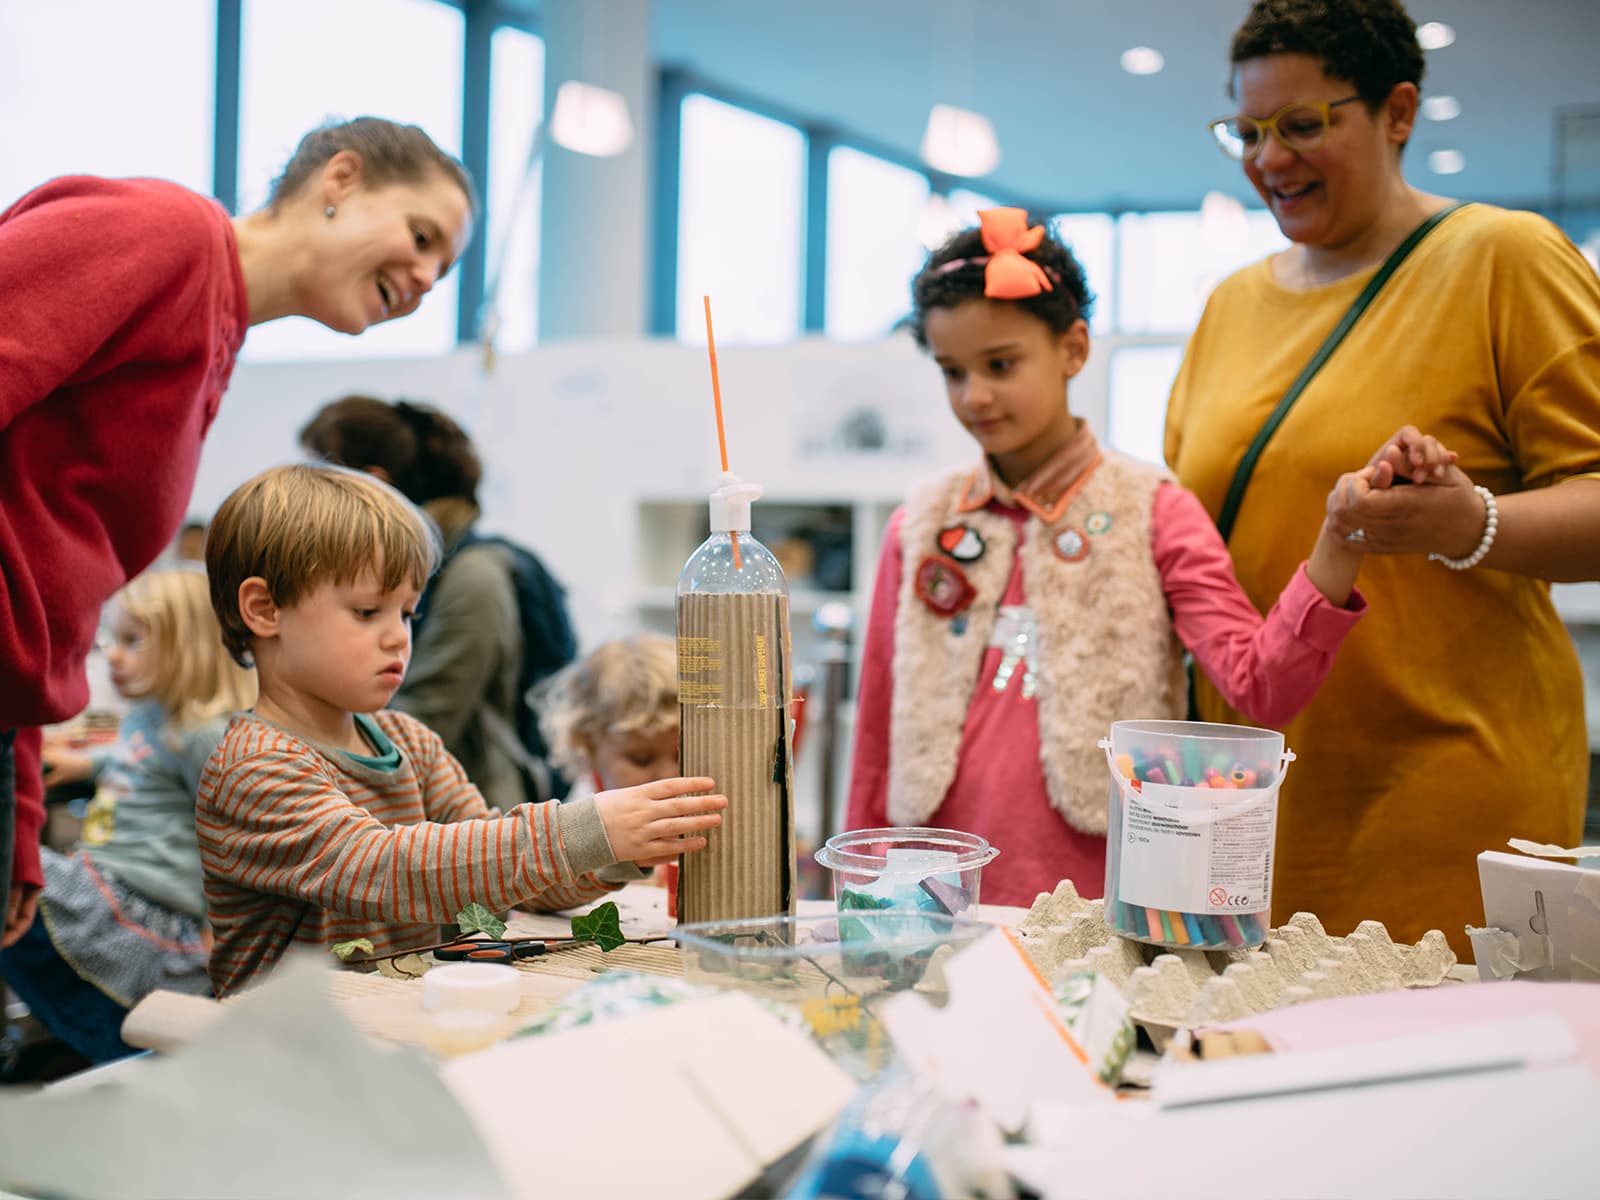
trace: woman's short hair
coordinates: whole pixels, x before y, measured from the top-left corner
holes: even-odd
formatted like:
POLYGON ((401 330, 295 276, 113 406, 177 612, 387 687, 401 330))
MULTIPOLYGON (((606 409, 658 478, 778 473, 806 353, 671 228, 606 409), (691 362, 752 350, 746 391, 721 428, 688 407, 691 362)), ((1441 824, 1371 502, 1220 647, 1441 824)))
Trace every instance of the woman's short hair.
MULTIPOLYGON (((1302 54, 1320 61, 1328 78, 1348 81, 1374 112, 1398 83, 1408 82, 1420 86, 1426 65, 1414 22, 1398 0, 1257 0, 1231 40, 1231 65, 1273 54, 1302 54)), ((1234 93, 1230 76, 1229 95, 1234 93)))
POLYGON ((400 493, 374 476, 328 464, 298 464, 270 469, 244 483, 225 500, 212 520, 205 547, 212 605, 227 649, 239 663, 249 664, 252 635, 239 610, 239 588, 246 579, 260 576, 278 607, 293 606, 323 582, 351 583, 370 570, 385 592, 409 582, 420 591, 439 564, 441 551, 439 535, 433 523, 400 493))

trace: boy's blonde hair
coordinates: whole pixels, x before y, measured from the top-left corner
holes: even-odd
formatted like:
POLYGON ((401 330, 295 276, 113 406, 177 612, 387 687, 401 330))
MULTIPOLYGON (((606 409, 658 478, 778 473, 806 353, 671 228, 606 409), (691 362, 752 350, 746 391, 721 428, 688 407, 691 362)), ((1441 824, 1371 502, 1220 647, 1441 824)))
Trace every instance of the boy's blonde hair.
POLYGON ((537 697, 541 729, 550 748, 550 758, 568 777, 576 777, 592 769, 592 753, 599 740, 608 734, 638 734, 648 738, 679 727, 677 667, 674 639, 656 634, 642 634, 606 643, 562 671, 541 688, 537 697))
POLYGON ((257 692, 255 673, 237 664, 225 653, 218 624, 212 610, 206 576, 197 569, 154 570, 133 580, 115 595, 114 600, 131 618, 144 626, 151 685, 149 694, 167 712, 169 729, 191 731, 225 714, 254 705, 257 692))
POLYGON ((439 563, 441 551, 438 532, 430 520, 394 489, 370 475, 327 464, 298 464, 270 469, 242 484, 220 506, 210 525, 205 548, 211 600, 227 648, 237 662, 248 666, 253 635, 242 618, 238 592, 245 579, 261 577, 276 606, 291 607, 324 582, 346 584, 373 570, 384 592, 408 581, 421 590, 439 563))

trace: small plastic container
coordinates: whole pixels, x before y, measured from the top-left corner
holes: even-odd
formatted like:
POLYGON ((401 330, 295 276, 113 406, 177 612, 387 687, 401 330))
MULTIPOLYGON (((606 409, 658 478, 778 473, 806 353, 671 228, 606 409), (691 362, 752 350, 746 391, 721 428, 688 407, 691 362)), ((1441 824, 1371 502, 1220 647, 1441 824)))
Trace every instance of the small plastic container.
POLYGON ((894 994, 913 990, 941 1007, 949 995, 943 964, 949 956, 996 929, 992 925, 965 917, 893 911, 864 911, 701 923, 678 926, 672 933, 680 948, 685 978, 692 983, 743 991, 797 1013, 821 1047, 859 1081, 871 1078, 891 1060, 893 1047, 876 1016, 877 1004, 894 994))
POLYGON ((834 899, 840 911, 878 910, 903 911, 955 916, 978 903, 982 868, 1000 853, 982 837, 961 831, 922 827, 859 829, 832 836, 814 856, 817 863, 832 872, 834 899))
POLYGON ((1272 870, 1279 786, 1293 753, 1284 749, 1282 733, 1250 727, 1178 721, 1125 721, 1112 724, 1111 737, 1103 740, 1110 776, 1104 914, 1107 925, 1123 936, 1166 947, 1196 949, 1250 948, 1263 943, 1270 925, 1272 870))

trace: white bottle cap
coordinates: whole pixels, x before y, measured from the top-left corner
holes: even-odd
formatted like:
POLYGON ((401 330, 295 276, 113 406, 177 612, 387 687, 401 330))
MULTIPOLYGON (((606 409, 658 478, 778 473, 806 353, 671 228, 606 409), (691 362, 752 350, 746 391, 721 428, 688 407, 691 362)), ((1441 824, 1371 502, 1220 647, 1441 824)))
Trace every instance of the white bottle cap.
POLYGON ((520 973, 512 966, 490 963, 460 963, 432 967, 423 976, 424 1011, 431 1012, 470 1009, 502 1015, 514 1012, 520 1001, 520 973))
POLYGON ((719 475, 719 487, 710 494, 710 530, 714 533, 748 533, 750 529, 750 504, 762 496, 761 485, 741 481, 739 477, 727 471, 719 475))

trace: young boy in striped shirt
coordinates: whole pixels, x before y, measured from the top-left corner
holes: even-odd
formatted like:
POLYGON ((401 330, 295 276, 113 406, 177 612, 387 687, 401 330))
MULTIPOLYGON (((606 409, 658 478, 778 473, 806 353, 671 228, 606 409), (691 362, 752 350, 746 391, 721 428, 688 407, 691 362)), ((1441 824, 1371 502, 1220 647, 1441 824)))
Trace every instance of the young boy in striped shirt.
POLYGON ((439 927, 472 901, 496 911, 519 905, 559 910, 587 902, 652 866, 704 847, 727 802, 710 778, 670 779, 608 792, 571 804, 523 804, 504 816, 489 808, 436 734, 412 717, 383 708, 402 681, 411 649, 410 620, 439 555, 437 536, 425 517, 397 492, 371 476, 323 464, 270 469, 237 489, 218 510, 205 543, 212 602, 231 654, 256 666, 260 696, 252 712, 236 714, 201 778, 196 818, 214 946, 209 975, 219 997, 251 984, 295 943, 327 946, 365 936, 380 954, 439 941, 439 927))

